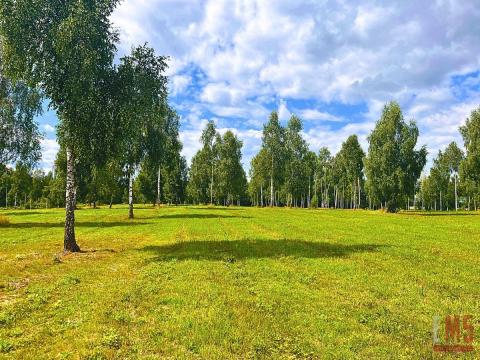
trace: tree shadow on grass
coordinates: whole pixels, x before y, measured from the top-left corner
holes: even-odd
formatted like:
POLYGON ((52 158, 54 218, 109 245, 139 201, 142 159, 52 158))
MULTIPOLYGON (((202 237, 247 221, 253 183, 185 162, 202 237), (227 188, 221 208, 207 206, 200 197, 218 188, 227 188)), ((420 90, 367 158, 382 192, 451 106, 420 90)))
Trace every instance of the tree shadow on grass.
POLYGON ((250 216, 236 215, 232 215, 210 214, 203 214, 189 213, 187 214, 166 214, 160 215, 156 218, 159 219, 209 219, 222 218, 226 219, 231 218, 251 218, 250 216))
MULTIPOLYGON (((144 222, 131 222, 127 221, 123 222, 118 221, 114 222, 88 222, 76 221, 75 224, 76 227, 95 228, 123 227, 143 225, 147 225, 150 223, 144 222)), ((64 222, 49 223, 33 222, 20 222, 18 223, 0 224, 0 228, 64 228, 64 222)))
POLYGON ((194 208, 196 210, 204 210, 223 211, 245 211, 245 209, 237 207, 233 207, 217 206, 199 206, 194 208))
POLYGON ((139 249, 155 256, 147 261, 159 262, 177 260, 210 260, 214 261, 219 260, 230 261, 250 259, 292 257, 303 258, 311 258, 346 257, 354 253, 369 252, 374 252, 387 245, 369 244, 340 244, 299 240, 266 240, 254 239, 256 240, 187 241, 163 245, 149 246, 139 249))

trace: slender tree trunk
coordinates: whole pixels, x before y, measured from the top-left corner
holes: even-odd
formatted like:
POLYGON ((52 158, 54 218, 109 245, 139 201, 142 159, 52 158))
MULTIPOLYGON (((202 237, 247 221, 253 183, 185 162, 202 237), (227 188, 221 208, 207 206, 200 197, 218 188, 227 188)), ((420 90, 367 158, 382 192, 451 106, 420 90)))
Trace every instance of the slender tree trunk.
POLYGON ((355 182, 354 180, 352 186, 353 190, 352 199, 353 209, 356 209, 356 198, 357 200, 356 191, 356 187, 355 182))
POLYGON ((157 178, 157 197, 156 202, 157 206, 159 206, 161 202, 161 168, 159 165, 158 169, 157 178))
POLYGON ((8 207, 8 186, 6 186, 5 191, 5 206, 7 210, 8 207))
POLYGON ((113 195, 112 194, 110 198, 109 209, 113 208, 112 207, 113 199, 113 195))
POLYGON ((129 219, 133 219, 134 218, 133 203, 133 174, 130 173, 129 176, 129 191, 128 189, 129 195, 129 219))
POLYGON ((273 175, 274 159, 272 155, 272 167, 271 171, 270 188, 270 206, 273 207, 274 205, 274 190, 273 179, 273 175))
POLYGON ((261 195, 260 199, 261 207, 265 206, 264 205, 263 192, 263 184, 261 184, 261 195))
POLYGON ((75 237, 75 231, 74 227, 75 223, 75 215, 74 213, 76 204, 75 187, 74 164, 74 156, 72 152, 71 148, 67 147, 66 151, 67 159, 66 189, 66 214, 65 221, 64 244, 64 252, 79 252, 80 249, 76 242, 75 237))
POLYGON ((210 205, 213 205, 213 185, 214 177, 213 179, 214 170, 213 163, 211 169, 211 174, 210 191, 210 205))
POLYGON ((308 207, 310 208, 310 201, 311 191, 310 186, 311 188, 310 183, 310 177, 309 175, 308 182, 309 180, 308 187, 308 191, 307 206, 308 207))
POLYGON ((336 210, 337 206, 337 198, 338 194, 337 187, 336 185, 334 188, 334 207, 336 210))
POLYGON ((457 187, 457 177, 455 173, 454 178, 455 195, 455 211, 458 211, 458 204, 457 187))
POLYGON ((361 178, 357 177, 358 187, 358 207, 360 210, 361 206, 361 186, 360 179, 361 178))

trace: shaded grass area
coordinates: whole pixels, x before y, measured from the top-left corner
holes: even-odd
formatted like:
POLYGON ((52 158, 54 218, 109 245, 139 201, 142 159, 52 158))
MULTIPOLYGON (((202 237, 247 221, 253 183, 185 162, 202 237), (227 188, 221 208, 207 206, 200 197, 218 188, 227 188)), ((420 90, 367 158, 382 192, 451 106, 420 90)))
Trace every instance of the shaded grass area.
POLYGON ((157 255, 149 260, 154 261, 189 260, 226 260, 233 262, 239 260, 265 258, 298 257, 309 258, 334 257, 344 257, 356 252, 371 251, 375 251, 380 245, 369 244, 347 245, 297 240, 227 240, 211 241, 193 240, 167 245, 147 246, 140 249, 157 255))
MULTIPOLYGON (((431 337, 433 315, 474 314, 478 347, 480 310, 480 222, 477 214, 464 213, 456 214, 406 213, 394 214, 360 211, 191 207, 137 208, 135 221, 128 220, 126 206, 110 209, 83 209, 77 212, 77 237, 83 253, 62 256, 63 210, 0 211, 0 215, 9 221, 0 224, 0 358, 44 359, 179 358, 193 359, 350 358, 433 358, 431 337)), ((479 357, 478 351, 466 357, 479 357)))

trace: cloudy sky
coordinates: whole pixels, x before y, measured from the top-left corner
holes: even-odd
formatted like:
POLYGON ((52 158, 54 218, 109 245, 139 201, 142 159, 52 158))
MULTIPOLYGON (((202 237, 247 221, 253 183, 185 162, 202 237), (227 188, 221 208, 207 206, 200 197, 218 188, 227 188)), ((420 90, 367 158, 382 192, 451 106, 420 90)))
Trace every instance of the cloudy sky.
MULTIPOLYGON (((221 131, 232 128, 244 142, 243 163, 248 170, 250 160, 260 147, 262 125, 274 109, 279 111, 280 118, 284 123, 293 112, 304 120, 304 135, 314 152, 326 145, 335 153, 349 135, 357 133, 366 152, 367 144, 366 137, 379 117, 384 104, 391 99, 399 102, 407 119, 415 118, 421 131, 420 143, 428 146, 430 159, 452 140, 462 144, 458 129, 472 109, 480 105, 480 8, 476 0, 450 1, 392 1, 387 5, 385 1, 324 1, 276 0, 266 1, 124 0, 114 14, 113 20, 121 35, 120 54, 128 53, 133 45, 147 42, 156 49, 157 53, 170 56, 170 102, 182 117, 181 136, 184 146, 183 152, 189 161, 199 147, 199 136, 207 119, 213 119, 221 131)), ((43 145, 44 156, 40 167, 51 167, 57 148, 54 129, 56 118, 54 113, 48 112, 38 120, 46 136, 43 145)))

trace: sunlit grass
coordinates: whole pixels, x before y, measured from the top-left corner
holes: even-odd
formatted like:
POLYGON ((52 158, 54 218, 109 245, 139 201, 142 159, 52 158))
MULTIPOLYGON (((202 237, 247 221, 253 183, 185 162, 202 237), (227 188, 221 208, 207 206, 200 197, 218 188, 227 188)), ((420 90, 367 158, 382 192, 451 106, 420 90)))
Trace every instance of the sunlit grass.
POLYGON ((0 224, 0 357, 29 359, 48 358, 195 358, 214 359, 237 358, 432 358, 432 316, 452 313, 471 314, 480 319, 479 281, 480 277, 480 217, 478 213, 386 214, 364 211, 189 207, 165 207, 157 209, 146 206, 136 208, 136 220, 128 221, 126 207, 78 210, 76 236, 83 253, 62 256, 63 210, 0 211, 0 217, 8 220, 0 224))

